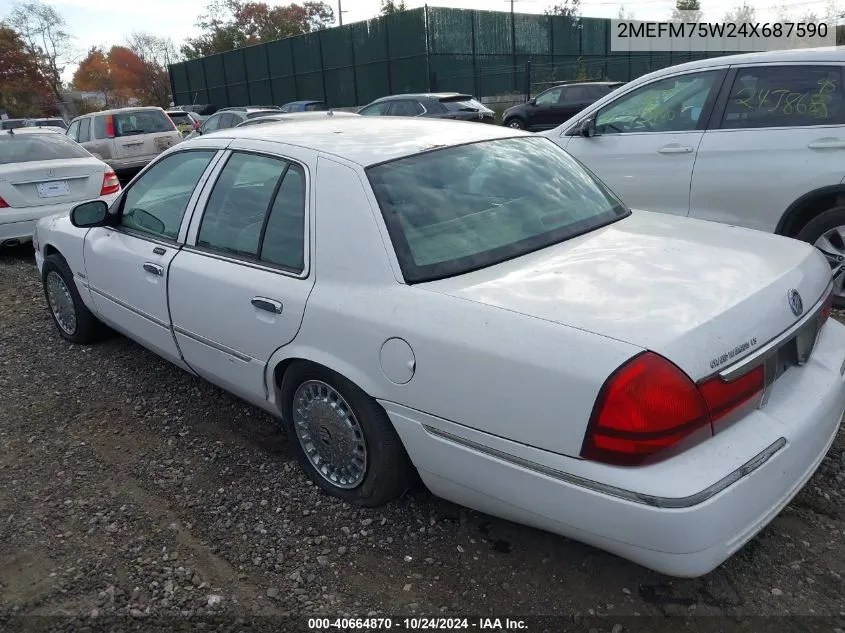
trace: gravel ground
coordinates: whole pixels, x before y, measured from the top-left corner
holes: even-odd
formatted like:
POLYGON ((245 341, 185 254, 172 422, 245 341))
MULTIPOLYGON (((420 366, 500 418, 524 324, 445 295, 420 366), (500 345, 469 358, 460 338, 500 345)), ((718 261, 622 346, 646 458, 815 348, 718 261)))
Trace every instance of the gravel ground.
POLYGON ((845 433, 841 433, 818 473, 775 521, 729 561, 704 579, 673 580, 585 545, 460 508, 419 489, 383 509, 359 510, 323 494, 303 477, 273 418, 203 381, 177 369, 129 340, 117 336, 95 347, 74 346, 60 339, 48 315, 31 250, 17 249, 0 256, 0 623, 36 622, 9 616, 66 616, 83 629, 114 615, 142 623, 166 615, 183 624, 211 614, 225 618, 315 614, 496 616, 533 615, 580 617, 727 615, 735 619, 761 615, 828 615, 833 626, 845 628, 845 507, 845 433))

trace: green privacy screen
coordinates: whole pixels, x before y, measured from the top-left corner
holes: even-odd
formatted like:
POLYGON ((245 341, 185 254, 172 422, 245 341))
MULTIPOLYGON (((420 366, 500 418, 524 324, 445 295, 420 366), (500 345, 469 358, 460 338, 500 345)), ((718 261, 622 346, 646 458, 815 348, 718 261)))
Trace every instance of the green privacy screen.
POLYGON ((605 79, 625 82, 654 70, 706 56, 692 52, 616 53, 610 51, 610 20, 597 18, 571 19, 567 17, 429 7, 425 7, 175 64, 169 67, 174 101, 177 105, 210 103, 221 107, 251 105, 282 105, 290 101, 310 99, 327 101, 331 107, 358 107, 382 96, 407 92, 450 91, 465 92, 480 97, 533 92, 552 82, 580 79, 605 79))

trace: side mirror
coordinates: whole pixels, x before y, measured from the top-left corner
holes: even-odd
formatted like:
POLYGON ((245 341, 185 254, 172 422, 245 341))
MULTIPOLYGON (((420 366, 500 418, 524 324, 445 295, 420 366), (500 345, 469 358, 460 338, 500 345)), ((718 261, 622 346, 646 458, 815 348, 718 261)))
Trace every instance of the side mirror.
POLYGON ((133 208, 126 215, 131 215, 132 221, 137 227, 151 231, 151 232, 160 234, 164 233, 166 227, 160 219, 146 211, 139 208, 133 208))
POLYGON ((74 227, 81 228, 89 228, 106 225, 108 218, 108 205, 103 200, 94 200, 77 205, 70 211, 70 220, 74 227))
POLYGON ((578 129, 578 134, 583 137, 588 138, 595 136, 596 132, 595 118, 590 117, 582 121, 578 129))
POLYGON ((529 106, 530 105, 536 105, 536 97, 532 98, 528 101, 529 106))

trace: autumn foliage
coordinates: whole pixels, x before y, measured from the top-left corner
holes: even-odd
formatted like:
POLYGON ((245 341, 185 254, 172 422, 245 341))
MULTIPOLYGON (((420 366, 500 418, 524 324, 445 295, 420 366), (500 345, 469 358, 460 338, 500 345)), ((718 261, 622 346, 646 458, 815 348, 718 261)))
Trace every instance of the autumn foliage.
POLYGON ((10 28, 0 25, 0 103, 14 116, 32 116, 51 115, 58 112, 57 101, 49 83, 41 72, 38 59, 29 53, 24 42, 16 32, 10 28))
POLYGON ((106 107, 120 107, 132 103, 166 106, 167 96, 166 90, 161 94, 160 86, 162 72, 166 76, 166 70, 153 60, 142 58, 138 53, 124 46, 113 46, 107 51, 93 46, 81 62, 73 77, 73 85, 78 90, 96 92, 104 98, 106 107))

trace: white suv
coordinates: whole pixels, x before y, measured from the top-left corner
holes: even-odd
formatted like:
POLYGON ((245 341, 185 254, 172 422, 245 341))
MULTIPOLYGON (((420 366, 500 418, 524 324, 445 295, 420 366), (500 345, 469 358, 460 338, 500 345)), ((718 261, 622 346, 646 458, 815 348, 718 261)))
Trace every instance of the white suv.
POLYGON ((73 120, 68 128, 67 135, 110 166, 118 174, 137 170, 147 165, 158 154, 181 141, 182 137, 176 126, 163 109, 156 107, 137 107, 108 110, 81 116, 73 120))
MULTIPOLYGON (((638 78, 591 105, 559 127, 544 133, 591 169, 633 208, 659 211, 732 224, 786 235, 816 244, 838 271, 845 260, 845 102, 843 95, 845 49, 806 49, 719 57, 666 68, 638 78)), ((840 289, 837 305, 845 305, 845 294, 840 289)))

